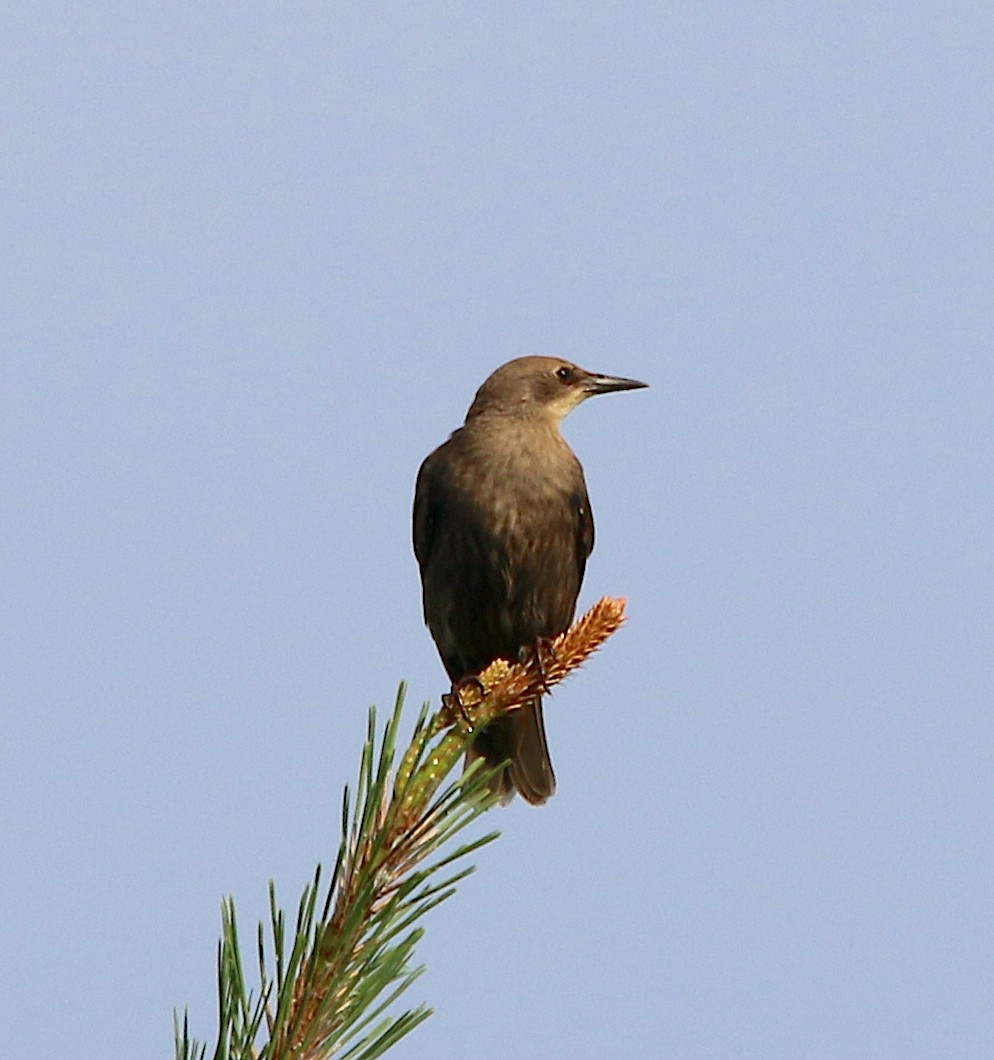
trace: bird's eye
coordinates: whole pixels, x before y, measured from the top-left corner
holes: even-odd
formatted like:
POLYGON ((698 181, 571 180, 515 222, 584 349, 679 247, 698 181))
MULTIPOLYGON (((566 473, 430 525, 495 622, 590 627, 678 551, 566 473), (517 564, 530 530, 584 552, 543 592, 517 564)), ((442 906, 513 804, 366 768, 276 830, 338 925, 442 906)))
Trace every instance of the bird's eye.
POLYGON ((573 372, 571 368, 564 365, 557 369, 556 373, 555 373, 558 379, 563 382, 569 382, 573 377, 573 372))

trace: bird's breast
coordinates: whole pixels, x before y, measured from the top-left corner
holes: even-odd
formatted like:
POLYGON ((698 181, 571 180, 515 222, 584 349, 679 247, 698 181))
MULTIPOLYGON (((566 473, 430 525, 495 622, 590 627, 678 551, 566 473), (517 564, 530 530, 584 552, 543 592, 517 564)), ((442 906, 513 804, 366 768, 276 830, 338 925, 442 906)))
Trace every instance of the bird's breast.
POLYGON ((572 467, 557 460, 557 466, 549 467, 549 461, 525 448, 511 454, 505 454, 478 466, 469 493, 477 509, 498 536, 522 534, 539 534, 563 518, 571 518, 574 499, 582 487, 582 480, 572 467))
POLYGON ((514 439, 456 435, 450 442, 445 460, 434 464, 431 474, 431 546, 423 567, 425 614, 451 674, 474 672, 494 657, 514 658, 520 647, 560 633, 571 621, 587 551, 582 548, 581 506, 585 503, 582 469, 563 440, 520 436, 514 439))

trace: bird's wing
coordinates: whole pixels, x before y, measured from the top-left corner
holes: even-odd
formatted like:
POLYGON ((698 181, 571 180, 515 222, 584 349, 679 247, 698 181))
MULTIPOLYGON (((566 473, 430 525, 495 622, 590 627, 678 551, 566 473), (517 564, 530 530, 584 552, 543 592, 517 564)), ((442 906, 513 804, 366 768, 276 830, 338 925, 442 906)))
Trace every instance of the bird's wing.
POLYGON ((578 550, 584 560, 592 553, 595 540, 594 522, 589 498, 585 488, 579 500, 578 511, 578 550))
POLYGON ((584 483, 581 490, 575 498, 576 534, 576 567, 578 576, 576 586, 577 594, 584 576, 587 559, 593 550, 595 537, 594 522, 589 498, 584 483))
POLYGON ((422 464, 417 477, 413 510, 413 548, 419 565, 423 568, 430 553, 434 527, 432 491, 432 484, 434 476, 431 453, 422 464))

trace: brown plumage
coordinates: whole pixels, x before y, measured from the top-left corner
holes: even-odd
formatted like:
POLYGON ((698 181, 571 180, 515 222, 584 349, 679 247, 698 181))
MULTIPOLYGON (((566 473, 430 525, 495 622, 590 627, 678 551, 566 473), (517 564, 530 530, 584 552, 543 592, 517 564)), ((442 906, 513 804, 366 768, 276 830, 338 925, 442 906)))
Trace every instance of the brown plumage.
MULTIPOLYGON (((500 367, 481 385, 461 427, 423 462, 416 483, 413 519, 414 550, 421 570, 425 619, 452 684, 477 674, 496 658, 512 660, 565 630, 571 623, 586 564, 594 543, 594 524, 581 465, 558 429, 564 416, 590 395, 644 387, 639 381, 592 374, 564 360, 548 357, 521 357, 500 367)), ((529 803, 542 804, 555 792, 555 779, 547 747, 540 698, 491 724, 477 736, 471 754, 494 766, 509 761, 497 784, 505 802, 518 790, 529 803)))

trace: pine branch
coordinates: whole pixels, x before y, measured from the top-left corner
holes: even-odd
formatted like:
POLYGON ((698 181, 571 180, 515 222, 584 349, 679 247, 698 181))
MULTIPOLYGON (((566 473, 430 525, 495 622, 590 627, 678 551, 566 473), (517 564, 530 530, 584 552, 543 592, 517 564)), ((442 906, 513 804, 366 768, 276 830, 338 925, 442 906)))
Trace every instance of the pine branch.
MULTIPOLYGON (((425 913, 453 894, 457 883, 474 869, 455 865, 498 836, 495 831, 449 851, 450 841, 496 801, 488 783, 493 774, 478 763, 446 783, 479 728, 546 692, 586 660, 623 623, 625 601, 605 598, 538 656, 513 664, 498 659, 474 682, 444 698, 444 707, 433 716, 423 706, 409 746, 395 769, 405 687, 401 684, 392 716, 377 741, 375 709, 371 709, 354 802, 346 788, 342 813, 342 837, 330 879, 322 891, 322 867, 302 895, 292 936, 270 883, 271 976, 263 925, 258 930, 259 993, 248 988, 242 961, 234 905, 230 897, 222 905, 222 938, 218 954, 219 1034, 213 1060, 374 1060, 431 1014, 423 1004, 393 1016, 388 1010, 424 969, 410 963, 425 913)), ((174 1019, 176 1060, 203 1060, 206 1046, 189 1037, 186 1016, 174 1019)))

